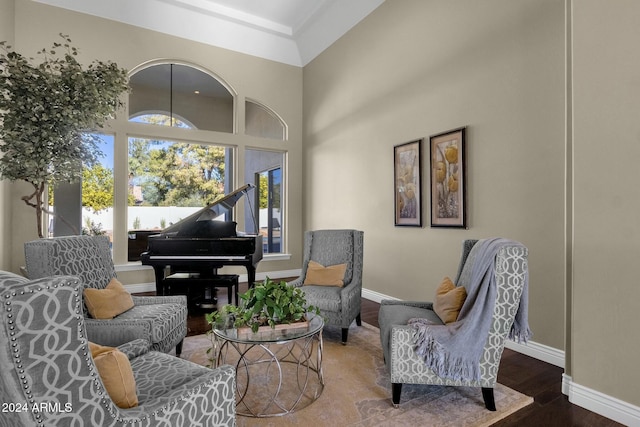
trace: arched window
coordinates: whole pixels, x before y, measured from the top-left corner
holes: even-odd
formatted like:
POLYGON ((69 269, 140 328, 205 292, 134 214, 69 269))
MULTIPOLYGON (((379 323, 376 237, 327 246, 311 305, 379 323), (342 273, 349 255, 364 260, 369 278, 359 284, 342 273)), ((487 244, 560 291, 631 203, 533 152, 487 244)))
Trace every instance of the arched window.
MULTIPOLYGON (((233 148, 208 142, 197 143, 137 136, 129 137, 128 160, 128 235, 136 236, 165 228, 207 205, 234 189, 231 180, 233 148)), ((230 133, 234 131, 234 96, 227 86, 211 74, 192 66, 174 63, 152 65, 138 70, 130 78, 131 92, 129 98, 129 121, 154 125, 230 133)), ((129 261, 136 260, 139 254, 129 252, 129 261)))
POLYGON ((152 65, 135 72, 130 78, 131 92, 129 96, 129 115, 131 120, 150 112, 162 112, 171 119, 156 124, 167 126, 175 126, 176 118, 183 118, 190 122, 196 129, 233 133, 234 129, 234 96, 228 87, 212 75, 192 66, 173 63, 152 65))

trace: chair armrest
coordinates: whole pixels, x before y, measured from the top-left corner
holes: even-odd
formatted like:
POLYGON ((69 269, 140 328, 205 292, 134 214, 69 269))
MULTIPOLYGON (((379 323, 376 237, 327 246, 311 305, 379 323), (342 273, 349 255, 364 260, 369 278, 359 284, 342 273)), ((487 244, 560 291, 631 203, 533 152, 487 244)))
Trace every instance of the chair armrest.
POLYGON ((148 340, 144 339, 137 339, 118 346, 117 349, 121 351, 126 354, 129 360, 131 360, 141 355, 146 353, 150 350, 151 346, 148 340))
MULTIPOLYGON (((403 362, 407 363, 410 358, 413 362, 417 357, 414 351, 407 351, 407 349, 413 349, 414 347, 413 337, 415 330, 410 325, 393 325, 391 329, 391 334, 389 342, 389 358, 387 361, 391 382, 402 383, 403 362)), ((424 362, 420 362, 421 366, 424 362)))
POLYGON ((426 309, 433 310, 433 302, 413 301, 391 300, 383 300, 379 303, 382 305, 402 305, 409 306, 426 309))
POLYGON ((341 294, 341 298, 344 305, 344 302, 352 298, 360 298, 362 291, 362 286, 361 282, 356 282, 352 281, 346 284, 342 287, 341 294))
POLYGON ((301 276, 292 281, 288 282, 288 284, 293 286, 296 287, 301 287, 303 284, 303 277, 301 276))
POLYGON ((180 304, 186 306, 187 304, 187 300, 185 295, 177 295, 173 296, 132 296, 133 301, 135 305, 145 305, 162 304, 173 303, 180 304))
MULTIPOLYGON (((216 368, 208 369, 191 382, 191 386, 183 389, 178 388, 169 392, 162 398, 171 403, 166 406, 173 407, 172 403, 178 407, 189 397, 195 398, 196 401, 208 400, 212 402, 214 406, 221 408, 227 407, 226 413, 235 417, 236 407, 236 388, 235 384, 236 372, 235 368, 229 365, 222 365, 216 368)), ((220 424, 223 425, 232 425, 230 424, 220 424)))
POLYGON ((412 326, 408 325, 393 325, 391 329, 391 346, 405 345, 413 349, 414 345, 413 337, 415 330, 412 326))
MULTIPOLYGON (((190 374, 190 380, 170 389, 160 387, 148 401, 140 402, 139 406, 128 409, 116 408, 115 417, 122 419, 124 425, 199 425, 231 426, 236 424, 236 398, 235 369, 228 365, 223 365, 215 369, 210 369, 200 366, 192 367, 190 362, 162 353, 151 351, 141 357, 148 358, 151 363, 157 362, 158 366, 166 366, 170 370, 181 370, 181 364, 190 374)), ((132 360, 132 366, 135 372, 137 360, 132 360)), ((176 372, 177 376, 182 372, 176 372)))
POLYGON ((138 319, 111 319, 105 320, 99 319, 83 318, 87 332, 87 336, 89 340, 97 344, 114 347, 138 339, 147 339, 151 333, 151 326, 150 321, 145 321, 138 319))

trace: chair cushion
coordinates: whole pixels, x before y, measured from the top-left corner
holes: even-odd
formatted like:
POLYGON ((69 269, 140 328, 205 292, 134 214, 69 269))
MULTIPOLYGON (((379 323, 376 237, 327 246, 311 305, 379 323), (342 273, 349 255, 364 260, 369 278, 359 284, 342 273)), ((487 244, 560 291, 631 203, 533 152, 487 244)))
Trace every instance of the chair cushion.
POLYGON ((433 304, 433 308, 436 313, 445 324, 451 323, 456 321, 462 306, 467 296, 466 291, 464 287, 456 287, 449 277, 445 277, 436 291, 436 295, 433 304))
POLYGON ((131 364, 136 382, 139 404, 149 412, 161 409, 172 398, 183 396, 192 391, 194 387, 213 372, 211 369, 168 354, 155 351, 149 351, 131 360, 131 364))
POLYGON ((129 359, 124 353, 117 349, 112 347, 103 346, 89 342, 90 350, 100 377, 109 395, 115 404, 121 408, 130 408, 138 406, 138 398, 136 392, 136 384, 132 368, 129 359))
POLYGON ((184 305, 176 303, 165 303, 163 304, 152 304, 136 305, 131 309, 116 317, 119 319, 141 319, 150 320, 152 327, 150 340, 154 343, 158 343, 167 337, 169 333, 185 323, 187 307, 184 305))
POLYGON ((346 263, 328 266, 326 267, 319 263, 311 260, 309 261, 305 278, 303 285, 333 286, 337 286, 341 287, 344 286, 344 278, 347 266, 346 263))
POLYGON ((134 304, 131 296, 117 279, 114 277, 104 289, 85 288, 84 293, 85 303, 90 316, 96 319, 111 319, 134 307, 134 304))
POLYGON ((340 313, 342 308, 341 296, 341 292, 343 288, 335 286, 326 286, 308 285, 302 287, 308 302, 323 311, 327 311, 331 312, 340 313))

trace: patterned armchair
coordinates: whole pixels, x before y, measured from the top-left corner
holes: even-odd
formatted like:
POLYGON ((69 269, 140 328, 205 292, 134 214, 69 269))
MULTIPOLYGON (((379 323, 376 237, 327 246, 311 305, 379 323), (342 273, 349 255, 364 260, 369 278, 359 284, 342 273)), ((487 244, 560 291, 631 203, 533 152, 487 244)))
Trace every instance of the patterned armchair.
MULTIPOLYGON (((416 354, 413 327, 407 324, 410 319, 417 318, 427 319, 434 324, 443 324, 433 308, 433 303, 429 302, 382 300, 379 314, 380 333, 385 362, 390 373, 392 388, 392 403, 397 407, 400 402, 402 384, 422 384, 481 387, 484 401, 488 410, 496 411, 493 393, 505 340, 508 336, 516 315, 525 284, 527 272, 527 249, 520 245, 505 245, 499 249, 495 258, 494 272, 496 287, 496 297, 490 325, 480 357, 480 381, 444 378, 440 377, 426 366, 424 359, 416 354)), ((459 286, 468 286, 475 261, 475 253, 472 249, 478 240, 466 240, 463 245, 463 251, 455 283, 459 286)))
POLYGON ((235 426, 235 372, 231 366, 222 366, 213 370, 167 354, 149 350, 149 342, 138 340, 119 347, 129 358, 136 385, 138 406, 128 409, 122 409, 113 403, 97 370, 88 345, 87 331, 82 305, 82 283, 74 276, 56 276, 31 281, 21 276, 0 270, 0 402, 13 405, 0 418, 0 427, 27 426, 167 426, 235 426))
MULTIPOLYGON (((182 343, 187 331, 187 305, 185 296, 132 296, 134 307, 112 319, 107 320, 90 318, 85 310, 85 321, 88 338, 92 342, 107 346, 116 346, 140 338, 145 339, 151 343, 151 349, 167 353, 175 347, 177 356, 181 355, 182 343)), ((30 280, 57 275, 77 276, 86 288, 103 289, 116 274, 111 255, 109 240, 106 236, 68 236, 36 240, 25 243, 26 272, 30 280)))
POLYGON ((363 232, 356 230, 319 230, 317 231, 306 231, 304 238, 304 248, 302 274, 298 278, 290 283, 303 289, 309 304, 318 307, 327 324, 342 327, 342 343, 346 344, 349 326, 355 318, 357 326, 361 326, 361 300, 363 256, 363 232), (304 285, 308 267, 310 261, 314 261, 324 266, 329 266, 346 263, 347 267, 344 277, 344 287, 332 286, 304 285))

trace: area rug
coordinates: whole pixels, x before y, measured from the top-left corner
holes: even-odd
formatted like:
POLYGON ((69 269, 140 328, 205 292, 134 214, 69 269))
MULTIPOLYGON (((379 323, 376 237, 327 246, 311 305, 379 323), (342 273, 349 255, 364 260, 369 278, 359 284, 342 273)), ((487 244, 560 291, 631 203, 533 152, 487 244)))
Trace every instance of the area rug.
MULTIPOLYGON (((404 384, 400 407, 394 408, 391 401, 391 389, 388 375, 383 360, 378 328, 364 323, 360 328, 353 324, 349 331, 347 346, 340 345, 340 328, 325 327, 324 334, 323 366, 325 386, 320 397, 307 407, 286 416, 263 418, 237 417, 237 427, 252 426, 348 426, 359 427, 382 426, 396 427, 409 426, 488 426, 532 403, 533 399, 498 383, 494 390, 497 412, 486 410, 479 388, 414 385, 404 384)), ((205 352, 211 343, 209 337, 204 334, 185 338, 182 357, 202 365, 207 365, 209 355, 205 352)))

